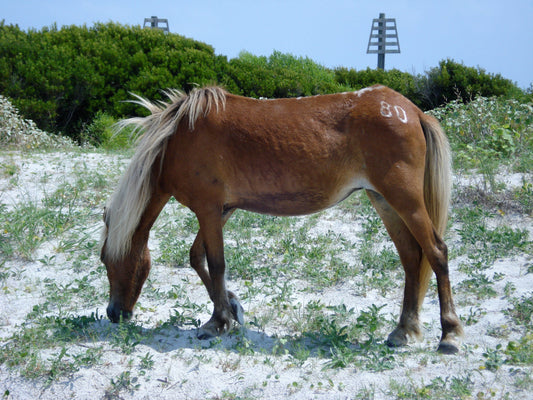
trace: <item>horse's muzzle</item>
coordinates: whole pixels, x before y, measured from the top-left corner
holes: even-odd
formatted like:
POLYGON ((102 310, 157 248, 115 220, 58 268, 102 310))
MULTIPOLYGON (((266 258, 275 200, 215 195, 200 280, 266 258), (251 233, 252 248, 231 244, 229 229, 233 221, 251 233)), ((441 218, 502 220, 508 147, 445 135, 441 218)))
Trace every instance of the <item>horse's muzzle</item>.
POLYGON ((110 303, 107 308, 107 315, 111 322, 116 323, 122 321, 120 320, 125 321, 129 320, 132 316, 133 312, 124 310, 118 305, 114 303, 110 303))

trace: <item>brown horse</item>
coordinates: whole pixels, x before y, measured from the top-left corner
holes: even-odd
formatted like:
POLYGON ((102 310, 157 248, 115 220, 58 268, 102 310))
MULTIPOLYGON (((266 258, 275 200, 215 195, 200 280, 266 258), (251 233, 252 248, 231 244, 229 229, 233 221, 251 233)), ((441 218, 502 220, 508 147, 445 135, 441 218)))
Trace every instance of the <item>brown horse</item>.
POLYGON ((420 337, 419 312, 433 270, 437 278, 442 334, 438 350, 445 353, 457 353, 462 327, 454 309, 448 272, 447 248, 442 238, 446 225, 450 194, 450 159, 448 142, 437 121, 424 113, 399 93, 382 86, 375 86, 354 92, 294 99, 258 100, 232 95, 217 87, 197 89, 187 95, 173 91, 168 93, 169 103, 152 103, 139 97, 137 102, 150 110, 150 116, 122 121, 122 126, 134 125, 143 131, 132 161, 109 202, 104 215, 105 227, 102 239, 101 260, 106 265, 110 286, 110 302, 106 312, 113 322, 130 317, 150 268, 150 257, 147 242, 152 225, 171 196, 194 212, 198 218, 200 229, 190 251, 190 262, 203 282, 214 305, 213 317, 199 329, 199 338, 207 338, 227 331, 233 319, 242 324, 242 309, 235 295, 226 289, 223 241, 223 226, 236 208, 282 216, 310 214, 334 205, 357 190, 364 189, 381 217, 398 251, 406 275, 403 305, 398 325, 388 337, 387 343, 392 346, 406 345, 409 336, 420 337))

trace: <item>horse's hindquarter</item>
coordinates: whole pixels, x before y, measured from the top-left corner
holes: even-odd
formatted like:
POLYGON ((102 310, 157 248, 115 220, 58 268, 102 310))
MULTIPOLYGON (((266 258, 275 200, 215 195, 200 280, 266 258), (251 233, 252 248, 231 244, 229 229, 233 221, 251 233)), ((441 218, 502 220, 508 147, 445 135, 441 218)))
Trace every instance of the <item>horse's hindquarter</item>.
POLYGON ((194 202, 208 199, 222 204, 227 208, 241 208, 253 211, 278 215, 297 215, 315 212, 335 204, 356 189, 371 188, 366 169, 366 161, 362 153, 360 136, 379 110, 367 111, 359 96, 352 94, 320 96, 299 99, 267 100, 256 100, 228 95, 225 110, 211 113, 205 118, 199 120, 193 132, 178 132, 177 144, 174 151, 176 164, 172 169, 179 172, 176 194, 178 200, 194 209, 194 202))

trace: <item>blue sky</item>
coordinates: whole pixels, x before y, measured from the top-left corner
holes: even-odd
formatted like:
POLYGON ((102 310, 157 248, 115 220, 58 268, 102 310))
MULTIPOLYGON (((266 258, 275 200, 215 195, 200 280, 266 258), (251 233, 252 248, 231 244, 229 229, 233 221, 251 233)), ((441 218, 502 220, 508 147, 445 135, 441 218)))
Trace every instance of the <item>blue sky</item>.
POLYGON ((300 56, 306 56, 327 67, 344 67, 362 69, 377 66, 377 56, 365 54, 372 20, 382 12, 397 22, 401 53, 387 55, 385 62, 386 69, 396 68, 409 73, 422 73, 437 65, 440 60, 450 58, 469 66, 478 66, 491 73, 499 73, 515 82, 522 88, 528 88, 533 81, 533 0, 449 0, 445 1, 423 0, 284 0, 253 1, 249 0, 151 0, 144 1, 126 0, 70 0, 0 0, 0 17, 7 24, 18 24, 21 29, 38 29, 56 23, 60 27, 64 25, 92 25, 96 22, 117 22, 130 25, 142 25, 145 17, 156 16, 169 19, 170 31, 213 45, 216 53, 234 58, 244 49, 256 55, 269 55, 275 50, 300 56))

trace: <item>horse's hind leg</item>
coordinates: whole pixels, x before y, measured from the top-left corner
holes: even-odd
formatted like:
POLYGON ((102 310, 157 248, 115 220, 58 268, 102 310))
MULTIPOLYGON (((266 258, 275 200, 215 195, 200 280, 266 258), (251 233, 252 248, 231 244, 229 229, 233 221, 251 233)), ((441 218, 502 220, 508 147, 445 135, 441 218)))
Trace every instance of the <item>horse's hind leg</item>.
POLYGON ((419 323, 419 311, 428 284, 430 270, 425 273, 421 269, 422 251, 419 245, 403 221, 382 196, 375 192, 367 190, 367 194, 382 220, 399 254, 405 273, 405 283, 403 303, 399 324, 389 336, 387 340, 387 344, 394 347, 406 345, 408 340, 408 335, 420 339, 421 335, 419 323))
MULTIPOLYGON (((383 195, 390 205, 398 214, 420 246, 424 255, 436 276, 438 289, 442 335, 438 351, 449 354, 457 352, 459 339, 462 334, 462 329, 460 321, 455 311, 449 278, 447 246, 436 231, 426 210, 422 196, 417 196, 414 191, 405 190, 408 186, 404 185, 396 188, 389 188, 388 194, 383 195)), ((421 291, 415 289, 414 293, 421 291)))

